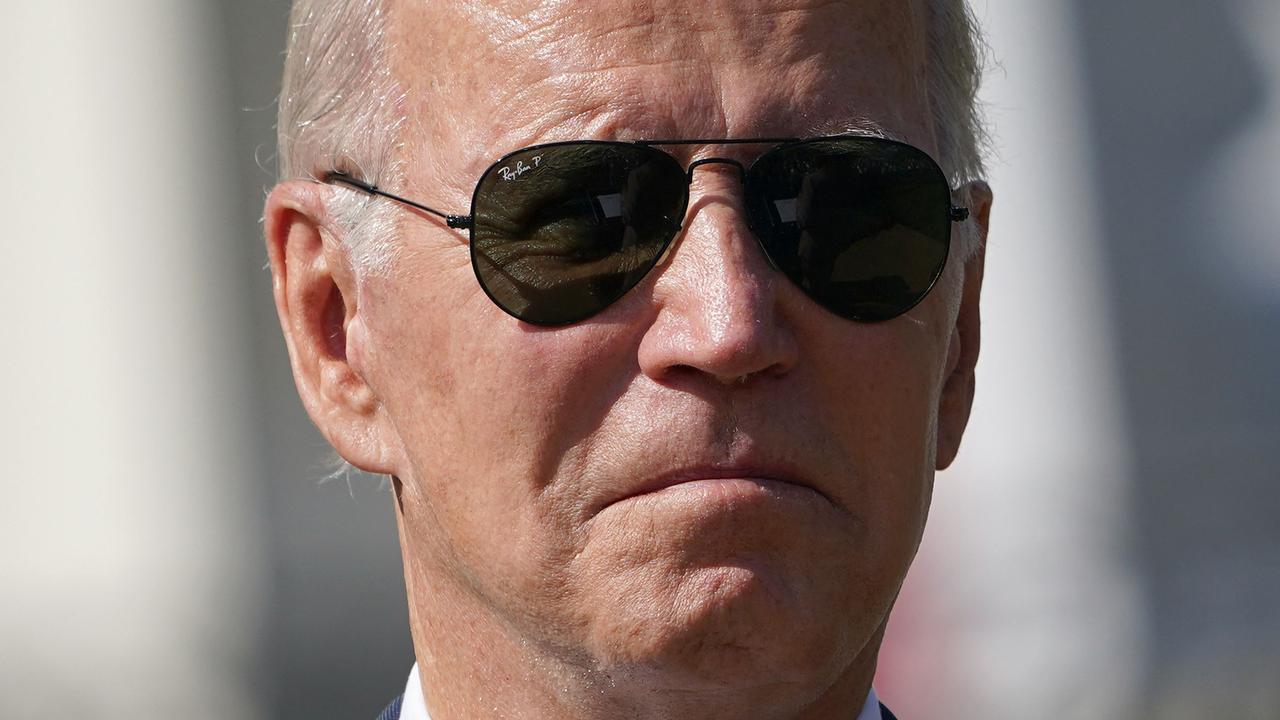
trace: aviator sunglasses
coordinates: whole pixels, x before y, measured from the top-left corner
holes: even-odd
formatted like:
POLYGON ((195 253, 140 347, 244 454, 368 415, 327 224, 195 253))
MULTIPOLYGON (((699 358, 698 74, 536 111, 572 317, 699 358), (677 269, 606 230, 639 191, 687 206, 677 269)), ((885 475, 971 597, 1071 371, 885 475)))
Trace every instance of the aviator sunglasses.
POLYGON ((488 168, 475 186, 469 215, 452 215, 390 193, 343 172, 329 173, 324 179, 443 218, 451 229, 468 230, 472 266, 482 289, 500 309, 524 322, 552 326, 572 324, 600 313, 637 285, 663 258, 683 226, 694 169, 712 163, 734 166, 741 175, 746 222, 770 263, 824 309, 855 322, 879 322, 901 315, 922 301, 941 275, 950 248, 950 223, 966 220, 970 211, 951 205, 951 186, 937 163, 925 151, 893 139, 845 135, 804 139, 742 139, 606 141, 583 140, 542 144, 510 152, 488 168), (749 166, 731 158, 705 157, 685 167, 661 146, 773 144, 749 166))

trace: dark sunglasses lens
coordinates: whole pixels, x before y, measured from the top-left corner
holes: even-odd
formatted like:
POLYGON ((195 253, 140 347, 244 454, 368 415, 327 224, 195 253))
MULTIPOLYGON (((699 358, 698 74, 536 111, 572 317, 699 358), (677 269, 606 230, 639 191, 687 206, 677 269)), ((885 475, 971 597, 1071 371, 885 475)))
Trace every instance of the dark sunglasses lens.
POLYGON ((903 143, 876 138, 837 138, 801 142, 782 146, 762 156, 747 174, 747 204, 752 226, 773 263, 822 306, 846 318, 866 322, 886 320, 906 312, 925 297, 943 270, 950 245, 950 191, 945 175, 925 152, 903 143))
POLYGON ((472 261, 481 286, 500 308, 523 321, 545 325, 568 324, 589 317, 619 299, 650 271, 680 227, 687 198, 687 183, 680 165, 667 154, 646 146, 604 142, 555 144, 518 151, 502 159, 483 175, 473 198, 472 261))

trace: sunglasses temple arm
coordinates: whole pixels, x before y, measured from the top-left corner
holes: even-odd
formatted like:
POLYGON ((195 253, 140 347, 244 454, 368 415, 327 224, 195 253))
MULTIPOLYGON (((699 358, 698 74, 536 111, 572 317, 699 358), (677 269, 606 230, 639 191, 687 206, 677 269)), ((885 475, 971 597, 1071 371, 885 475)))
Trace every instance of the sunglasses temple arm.
POLYGON ((949 212, 949 217, 952 222, 962 222, 968 219, 970 215, 970 212, 968 208, 960 207, 952 207, 949 212))
POLYGON ((330 184, 340 184, 368 194, 385 198, 444 219, 448 227, 455 229, 466 229, 472 226, 472 218, 468 215, 458 215, 448 214, 427 206, 382 190, 376 186, 357 179, 344 173, 338 172, 330 172, 323 178, 323 182, 330 184))

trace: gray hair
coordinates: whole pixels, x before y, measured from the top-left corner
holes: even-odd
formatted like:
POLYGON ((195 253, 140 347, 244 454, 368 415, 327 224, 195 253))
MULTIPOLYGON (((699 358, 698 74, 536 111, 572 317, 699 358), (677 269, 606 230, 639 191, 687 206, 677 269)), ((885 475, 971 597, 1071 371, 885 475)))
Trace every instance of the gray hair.
MULTIPOLYGON (((404 93, 392 69, 386 37, 387 0, 295 0, 291 12, 277 127, 279 179, 310 178, 337 169, 385 186, 397 187, 403 173, 400 148, 402 126, 407 122, 404 93)), ((357 193, 335 193, 328 210, 347 233, 346 241, 363 271, 385 269, 393 258, 396 227, 394 208, 387 203, 372 202, 357 193)))
POLYGON ((983 111, 977 96, 986 66, 987 48, 978 24, 965 0, 928 0, 928 92, 933 112, 933 122, 939 146, 939 162, 955 186, 983 178, 985 174, 984 158, 989 150, 989 139, 983 111))
MULTIPOLYGON (((407 122, 404 93, 392 70, 385 34, 389 0, 294 0, 277 127, 281 180, 305 177, 335 169, 345 170, 384 187, 397 187, 403 179, 401 132, 407 122)), ((977 97, 985 65, 986 46, 966 0, 927 0, 928 46, 928 89, 939 150, 939 163, 955 186, 984 177, 983 158, 989 146, 982 110, 977 97)), ((359 264, 366 270, 385 269, 393 258, 395 223, 391 204, 371 202, 356 193, 336 193, 330 211, 348 231, 347 242, 359 264)), ((965 259, 976 247, 975 233, 961 232, 960 256, 965 259)))

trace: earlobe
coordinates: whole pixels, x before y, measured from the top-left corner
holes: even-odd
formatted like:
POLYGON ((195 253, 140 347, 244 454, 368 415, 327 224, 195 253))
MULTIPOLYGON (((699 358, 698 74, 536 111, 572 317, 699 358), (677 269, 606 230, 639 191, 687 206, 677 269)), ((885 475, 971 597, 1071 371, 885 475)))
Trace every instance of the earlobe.
POLYGON ((976 368, 981 342, 980 298, 984 272, 986 244, 992 200, 991 190, 985 182, 976 181, 964 188, 970 198, 971 226, 964 231, 974 233, 971 253, 964 261, 960 302, 949 344, 944 381, 939 404, 935 469, 943 470, 951 465, 958 453, 962 437, 970 416, 976 388, 976 368))
POLYGON ((349 254, 331 223, 324 202, 325 187, 310 182, 292 181, 279 184, 267 198, 264 221, 266 241, 272 274, 274 297, 300 399, 318 429, 345 460, 366 471, 383 474, 392 474, 386 424, 375 392, 350 356, 360 356, 367 339, 349 254))

